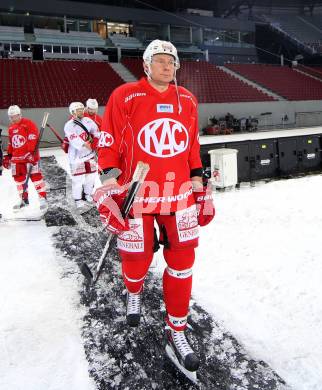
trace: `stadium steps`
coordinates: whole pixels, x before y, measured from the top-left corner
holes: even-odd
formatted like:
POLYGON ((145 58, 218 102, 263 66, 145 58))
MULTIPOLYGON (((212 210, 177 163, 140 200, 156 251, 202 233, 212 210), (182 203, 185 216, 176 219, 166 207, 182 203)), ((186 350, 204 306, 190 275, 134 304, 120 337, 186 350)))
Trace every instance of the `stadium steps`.
POLYGON ((270 96, 277 100, 283 101, 287 100, 285 98, 275 93, 244 77, 240 75, 240 74, 229 69, 224 66, 218 66, 218 68, 231 75, 238 78, 240 80, 251 86, 264 93, 265 93, 270 96))
POLYGON ((29 43, 34 43, 36 40, 35 35, 30 33, 25 33, 25 41, 29 43))
POLYGON ((320 82, 322 82, 322 79, 310 73, 305 71, 304 69, 293 68, 293 70, 300 73, 304 75, 312 78, 320 82))
POLYGON ((126 82, 133 82, 137 80, 137 78, 121 63, 109 63, 109 64, 116 73, 126 82))
POLYGON ((310 22, 311 21, 305 19, 300 16, 297 16, 298 19, 301 20, 301 21, 312 29, 317 31, 320 34, 322 34, 322 30, 314 24, 310 22))

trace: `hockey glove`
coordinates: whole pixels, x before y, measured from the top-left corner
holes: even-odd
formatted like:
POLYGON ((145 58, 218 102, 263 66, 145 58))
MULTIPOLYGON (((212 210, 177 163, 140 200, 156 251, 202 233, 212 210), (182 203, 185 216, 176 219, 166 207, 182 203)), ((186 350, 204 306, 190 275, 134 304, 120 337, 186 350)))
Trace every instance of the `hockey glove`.
POLYGON ((11 161, 11 157, 13 156, 9 155, 5 155, 3 158, 3 162, 2 163, 4 168, 9 169, 10 169, 11 161))
POLYGON ((213 202, 212 193, 210 188, 206 187, 204 187, 204 189, 200 191, 193 192, 197 208, 198 216, 198 222, 200 226, 205 226, 209 224, 211 222, 215 215, 215 208, 213 202))
POLYGON ((69 139, 66 137, 65 136, 61 145, 62 148, 65 153, 68 153, 69 147, 69 139))
POLYGON ((124 219, 121 214, 121 208, 126 195, 126 190, 122 187, 117 184, 107 184, 109 185, 104 185, 96 190, 93 198, 96 203, 96 206, 100 215, 101 221, 106 228, 109 232, 115 234, 119 234, 124 231, 130 230, 129 223, 127 218, 124 219))

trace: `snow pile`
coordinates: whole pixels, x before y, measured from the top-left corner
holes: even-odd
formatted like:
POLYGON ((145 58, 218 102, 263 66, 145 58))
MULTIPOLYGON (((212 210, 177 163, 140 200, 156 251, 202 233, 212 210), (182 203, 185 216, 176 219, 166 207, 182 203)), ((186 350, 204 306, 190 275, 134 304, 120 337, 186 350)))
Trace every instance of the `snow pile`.
MULTIPOLYGON (((254 358, 265 361, 295 390, 320 390, 322 386, 322 293, 321 284, 322 272, 321 249, 322 215, 321 203, 322 174, 289 180, 273 181, 267 184, 259 183, 253 188, 246 185, 239 190, 214 194, 217 213, 215 222, 209 226, 201 229, 200 245, 194 270, 193 294, 195 301, 214 317, 215 321, 234 336, 254 358)), ((1 262, 0 287, 0 390, 40 390, 47 389, 90 390, 96 388, 88 376, 88 369, 81 338, 81 320, 85 311, 79 304, 77 273, 76 264, 59 257, 53 248, 52 234, 55 229, 48 229, 44 222, 12 222, 0 225, 0 244, 1 262)), ((0 179, 0 213, 8 216, 8 211, 17 199, 15 186, 8 171, 4 170, 4 175, 0 179)), ((159 277, 165 265, 159 250, 153 276, 159 277)), ((30 188, 31 210, 38 209, 37 196, 31 184, 30 188)), ((59 164, 67 170, 66 156, 60 151, 55 153, 59 164)), ((243 372, 237 370, 234 375, 243 379, 243 372)), ((53 154, 52 150, 45 154, 53 154)))
MULTIPOLYGON (((46 389, 91 390, 94 386, 88 375, 88 366, 82 344, 80 332, 83 309, 78 306, 79 299, 76 279, 72 276, 62 279, 61 270, 52 246, 51 235, 44 222, 10 222, 0 224, 1 269, 0 280, 0 390, 42 390, 46 389)), ((0 212, 5 215, 17 199, 14 184, 7 169, 1 178, 0 212)), ((32 203, 31 210, 37 210, 37 196, 31 187, 30 199, 32 203)))
POLYGON ((320 390, 322 386, 322 291, 321 287, 322 269, 321 247, 322 215, 321 201, 322 187, 322 174, 289 180, 276 181, 266 184, 258 183, 255 188, 246 187, 226 193, 216 193, 215 200, 217 211, 216 221, 212 225, 202 229, 198 258, 194 273, 194 298, 218 320, 222 321, 225 328, 237 338, 254 358, 263 359, 295 390, 320 390))

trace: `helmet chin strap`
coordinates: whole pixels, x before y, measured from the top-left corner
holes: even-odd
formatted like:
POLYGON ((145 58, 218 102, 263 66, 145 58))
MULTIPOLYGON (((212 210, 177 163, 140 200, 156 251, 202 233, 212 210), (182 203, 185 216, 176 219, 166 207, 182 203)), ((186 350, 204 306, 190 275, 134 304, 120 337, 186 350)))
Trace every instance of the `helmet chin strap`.
MULTIPOLYGON (((175 68, 174 73, 173 79, 175 86, 176 91, 178 106, 178 114, 180 115, 182 111, 182 107, 181 104, 180 99, 177 82, 176 75, 176 70, 175 68)), ((150 63, 149 63, 145 65, 147 65, 147 71, 145 67, 144 70, 144 72, 149 80, 153 80, 152 78, 152 74, 151 70, 150 63)))
POLYGON ((178 114, 180 115, 182 111, 182 105, 181 107, 180 97, 178 89, 177 81, 176 76, 176 68, 174 71, 174 80, 173 78, 175 85, 176 90, 178 105, 178 114))
POLYGON ((145 66, 144 68, 144 72, 146 75, 148 79, 148 80, 152 80, 151 71, 150 63, 146 63, 148 70, 146 70, 145 66))

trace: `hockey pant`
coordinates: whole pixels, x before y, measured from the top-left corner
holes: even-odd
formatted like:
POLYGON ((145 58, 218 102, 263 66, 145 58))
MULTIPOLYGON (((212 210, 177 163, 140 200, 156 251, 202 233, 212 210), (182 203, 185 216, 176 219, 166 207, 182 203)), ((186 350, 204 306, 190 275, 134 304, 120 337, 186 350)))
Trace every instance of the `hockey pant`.
MULTIPOLYGON (((23 195, 23 187, 26 180, 27 172, 29 171, 31 164, 27 163, 11 163, 11 169, 12 175, 16 183, 17 189, 20 197, 24 196, 23 199, 28 199, 28 187, 23 195)), ((42 174, 40 170, 39 162, 32 166, 31 174, 29 179, 32 181, 39 196, 40 197, 46 198, 46 192, 45 183, 42 174)))
POLYGON ((121 233, 118 237, 118 247, 122 261, 122 271, 124 282, 128 291, 132 293, 137 293, 142 290, 145 278, 153 258, 153 254, 155 246, 159 242, 164 245, 163 254, 167 265, 163 275, 163 295, 167 313, 166 320, 167 324, 173 329, 178 330, 182 330, 186 327, 192 284, 192 269, 195 257, 195 252, 194 248, 198 246, 198 226, 196 208, 193 206, 188 209, 178 212, 173 215, 156 215, 144 214, 142 218, 130 219, 131 230, 127 232, 121 233), (159 225, 160 236, 158 241, 154 227, 154 220, 159 225))
POLYGON ((83 192, 84 190, 85 195, 91 195, 95 184, 96 174, 96 163, 94 159, 78 164, 71 165, 72 181, 72 195, 75 200, 81 200, 83 192))

